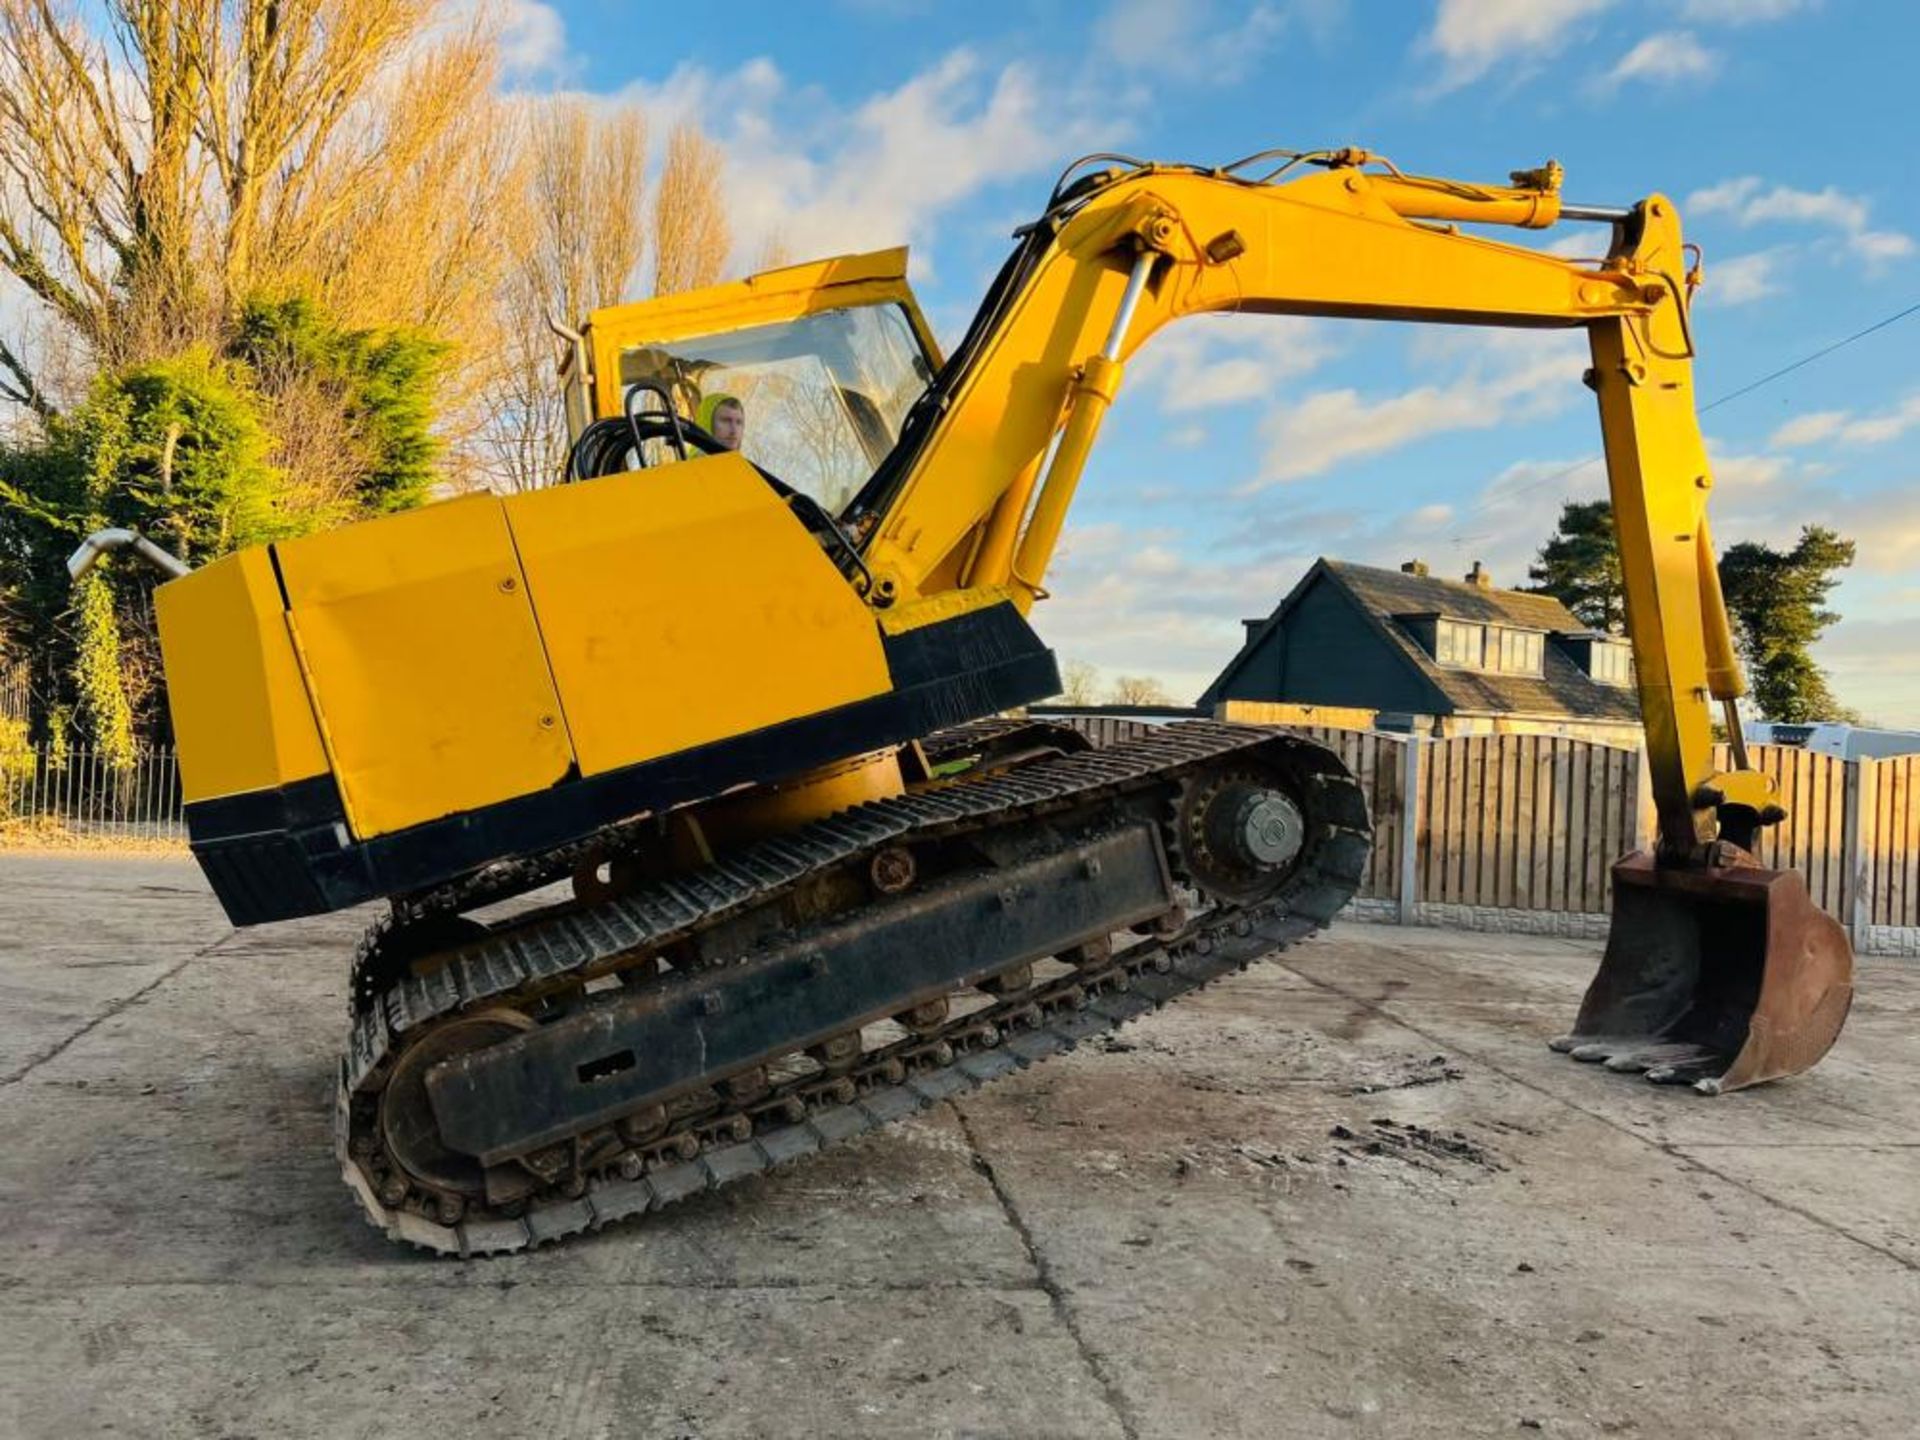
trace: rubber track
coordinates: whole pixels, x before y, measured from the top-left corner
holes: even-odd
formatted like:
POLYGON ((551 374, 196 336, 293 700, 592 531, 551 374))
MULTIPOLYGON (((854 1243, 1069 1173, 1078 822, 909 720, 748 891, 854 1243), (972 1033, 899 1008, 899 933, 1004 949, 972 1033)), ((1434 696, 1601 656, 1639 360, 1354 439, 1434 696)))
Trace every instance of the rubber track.
MULTIPOLYGON (((1113 747, 1049 760, 1013 772, 876 802, 754 845, 694 875, 656 882, 631 895, 569 911, 473 945, 441 970, 393 985, 351 1028, 337 1093, 335 1140, 344 1175, 370 1220, 392 1238, 444 1254, 479 1255, 523 1249, 629 1217, 787 1163, 1067 1050, 1324 927, 1356 890, 1370 848, 1364 799, 1354 781, 1324 748, 1271 730, 1189 721, 1113 747), (627 1180, 594 1176, 580 1198, 539 1200, 522 1219, 487 1218, 446 1226, 407 1209, 383 1206, 350 1150, 351 1101, 405 1034, 438 1018, 581 971, 640 947, 651 949, 775 896, 819 869, 841 864, 887 844, 933 838, 977 821, 1044 814, 1244 750, 1278 745, 1326 758, 1326 767, 1309 778, 1323 791, 1306 808, 1322 817, 1322 831, 1308 847, 1313 866, 1291 878, 1280 898, 1254 910, 1215 909, 1164 944, 1138 945, 1120 960, 1133 989, 1096 997, 1088 1008, 1013 1032, 1004 1046, 955 1055, 949 1064, 880 1084, 848 1103, 816 1107, 797 1123, 761 1128, 752 1136, 627 1180)), ((958 1035, 980 1018, 968 1015, 946 1027, 958 1035)))

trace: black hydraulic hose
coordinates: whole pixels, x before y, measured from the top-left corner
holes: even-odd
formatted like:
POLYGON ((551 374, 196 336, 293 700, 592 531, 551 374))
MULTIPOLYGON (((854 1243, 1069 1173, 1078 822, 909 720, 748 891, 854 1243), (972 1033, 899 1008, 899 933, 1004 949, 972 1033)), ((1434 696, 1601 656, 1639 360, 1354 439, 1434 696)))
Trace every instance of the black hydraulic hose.
POLYGON ((1032 276, 1055 233, 1052 225, 1042 224, 1028 229, 994 280, 961 341, 933 381, 908 410, 897 442, 842 514, 849 526, 889 505, 909 469, 927 444, 937 423, 982 350, 1032 276))
MULTIPOLYGON (((962 339, 941 370, 907 412, 898 441, 842 513, 842 522, 859 534, 863 520, 884 510, 894 499, 906 475, 926 447, 937 424, 986 345, 1034 275, 1065 221, 1098 193, 1148 168, 1145 162, 1127 156, 1105 153, 1083 157, 1064 171, 1041 216, 1014 231, 1019 242, 995 278, 962 339), (1107 159, 1127 168, 1070 179, 1083 164, 1107 159)), ((863 550, 875 533, 869 528, 860 541, 863 550)))
POLYGON ((625 392, 623 410, 633 436, 636 459, 643 465, 642 441, 636 421, 637 414, 663 417, 668 423, 668 431, 663 437, 671 443, 679 459, 683 461, 689 457, 684 427, 668 392, 662 385, 649 381, 641 381, 630 384, 625 392), (649 395, 658 399, 660 408, 636 413, 634 406, 636 398, 642 395, 649 395))

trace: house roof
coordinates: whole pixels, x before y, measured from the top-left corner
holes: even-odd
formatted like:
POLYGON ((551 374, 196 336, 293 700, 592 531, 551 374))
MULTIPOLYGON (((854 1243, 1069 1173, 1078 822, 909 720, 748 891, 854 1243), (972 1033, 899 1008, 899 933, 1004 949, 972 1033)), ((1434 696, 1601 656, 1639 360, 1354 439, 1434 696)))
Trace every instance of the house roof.
POLYGON ((1586 629, 1561 601, 1549 595, 1480 587, 1470 583, 1335 560, 1323 560, 1319 563, 1373 613, 1388 615, 1441 613, 1449 618, 1506 625, 1549 632, 1574 632, 1586 629))
POLYGON ((1637 697, 1631 689, 1596 682, 1551 642, 1544 647, 1543 674, 1537 677, 1470 671, 1440 666, 1396 616, 1432 615, 1563 635, 1590 633, 1562 602, 1548 595, 1479 587, 1470 583, 1322 558, 1313 566, 1208 688, 1200 703, 1210 703, 1312 584, 1323 579, 1340 587, 1365 613, 1384 640, 1434 688, 1452 712, 1519 714, 1634 723, 1639 719, 1637 697))

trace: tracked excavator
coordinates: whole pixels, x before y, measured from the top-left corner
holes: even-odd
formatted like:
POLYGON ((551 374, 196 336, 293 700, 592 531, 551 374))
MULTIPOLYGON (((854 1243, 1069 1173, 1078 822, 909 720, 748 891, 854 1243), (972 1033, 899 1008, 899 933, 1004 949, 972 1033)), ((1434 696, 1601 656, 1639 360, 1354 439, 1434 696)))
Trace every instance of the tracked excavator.
MULTIPOLYGON (((1266 153, 1214 169, 1099 155, 1071 166, 1018 241, 953 354, 942 355, 906 283, 904 251, 844 257, 593 314, 565 339, 562 382, 575 441, 562 482, 527 494, 474 495, 228 556, 161 584, 155 602, 194 852, 231 920, 243 927, 384 901, 355 958, 335 1126, 342 1174, 368 1219, 398 1241, 459 1256, 512 1251, 602 1226, 788 1163, 1059 1053, 1321 930, 1356 892, 1370 846, 1365 797, 1334 754, 1299 733, 1196 720, 1096 749, 1076 731, 1017 717, 1059 688, 1055 661, 1028 624, 1083 469, 1131 355, 1171 321, 1219 311, 1587 330, 1658 817, 1658 845, 1617 863, 1609 946, 1563 1050, 1711 1092, 1805 1070, 1834 1042, 1851 997, 1851 951, 1795 874, 1759 868, 1748 847, 1783 812, 1771 781, 1745 763, 1732 705, 1742 691, 1705 515, 1713 478, 1694 415, 1690 297, 1700 275, 1667 198, 1612 208, 1566 204, 1557 165, 1491 185, 1421 177, 1347 149, 1266 153), (1596 258, 1571 259, 1483 233, 1593 224, 1596 258), (1735 765, 1715 768, 1714 707, 1724 707, 1735 765), (721 395, 734 400, 726 439, 698 423, 721 395)), ((119 547, 155 558, 153 542, 124 532, 90 539, 76 569, 119 547)))

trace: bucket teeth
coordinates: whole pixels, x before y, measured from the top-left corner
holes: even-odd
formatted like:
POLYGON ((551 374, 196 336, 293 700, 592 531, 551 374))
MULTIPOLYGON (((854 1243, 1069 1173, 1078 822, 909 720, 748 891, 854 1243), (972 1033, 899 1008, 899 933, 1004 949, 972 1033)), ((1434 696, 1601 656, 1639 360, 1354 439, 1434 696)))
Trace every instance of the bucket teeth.
POLYGON ((1729 1057, 1703 1045, 1677 1042, 1647 1044, 1617 1052, 1605 1060, 1606 1069, 1617 1072, 1648 1072, 1650 1076, 1663 1075, 1679 1067, 1713 1065, 1717 1071, 1724 1070, 1729 1057))
POLYGON ((1615 1055, 1636 1047, 1644 1047, 1647 1042, 1645 1036, 1591 1036, 1569 1035, 1550 1042, 1550 1048, 1583 1063, 1609 1062, 1615 1055))
POLYGON ((1688 1085, 1700 1089, 1703 1084, 1712 1082, 1714 1088, 1701 1093, 1718 1094, 1718 1081, 1730 1064, 1728 1056, 1715 1054, 1696 1060, 1652 1066, 1647 1069, 1646 1077, 1650 1082, 1660 1085, 1688 1085))

